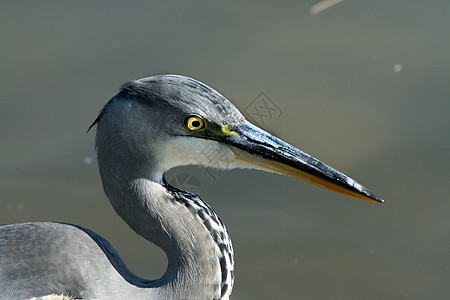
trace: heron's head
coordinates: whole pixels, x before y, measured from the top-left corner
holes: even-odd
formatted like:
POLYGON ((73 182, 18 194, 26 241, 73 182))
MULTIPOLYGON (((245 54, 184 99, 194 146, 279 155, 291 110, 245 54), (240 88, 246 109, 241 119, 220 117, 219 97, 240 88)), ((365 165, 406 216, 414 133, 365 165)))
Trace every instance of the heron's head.
POLYGON ((162 180, 163 173, 174 167, 193 164, 225 169, 238 168, 253 168, 288 175, 353 197, 376 202, 383 202, 380 198, 352 179, 318 160, 261 129, 247 121, 235 106, 215 90, 196 80, 178 75, 159 75, 125 83, 120 90, 106 105, 93 125, 98 123, 97 136, 97 146, 99 162, 106 154, 117 153, 115 159, 123 159, 125 163, 136 162, 140 166, 152 166, 147 175, 155 180, 162 180))

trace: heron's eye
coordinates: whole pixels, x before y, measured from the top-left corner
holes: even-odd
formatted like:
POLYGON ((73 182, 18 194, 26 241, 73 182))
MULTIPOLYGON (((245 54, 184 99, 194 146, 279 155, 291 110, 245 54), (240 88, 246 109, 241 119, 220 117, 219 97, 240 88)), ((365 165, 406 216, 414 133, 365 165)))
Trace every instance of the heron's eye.
POLYGON ((194 131, 202 129, 205 127, 205 121, 200 116, 196 115, 190 115, 185 118, 185 125, 189 130, 194 131))

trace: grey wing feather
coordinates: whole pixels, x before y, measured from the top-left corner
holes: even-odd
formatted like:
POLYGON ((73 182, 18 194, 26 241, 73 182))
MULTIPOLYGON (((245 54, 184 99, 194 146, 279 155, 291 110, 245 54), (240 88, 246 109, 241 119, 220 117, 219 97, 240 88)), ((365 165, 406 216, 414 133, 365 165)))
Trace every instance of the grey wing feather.
POLYGON ((54 294, 59 295, 65 295, 75 298, 95 299, 108 290, 108 286, 123 287, 130 286, 125 281, 135 281, 144 286, 147 282, 141 279, 130 272, 122 261, 114 248, 103 238, 91 231, 84 228, 69 224, 46 222, 27 223, 6 225, 0 226, 0 294, 2 299, 26 299, 54 294))

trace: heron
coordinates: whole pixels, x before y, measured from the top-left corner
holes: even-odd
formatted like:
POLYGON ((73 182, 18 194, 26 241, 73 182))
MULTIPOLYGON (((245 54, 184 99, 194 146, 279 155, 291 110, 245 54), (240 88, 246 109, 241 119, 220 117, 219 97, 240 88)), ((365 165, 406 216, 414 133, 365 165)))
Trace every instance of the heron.
POLYGON ((242 168, 262 170, 291 176, 346 195, 374 202, 384 201, 353 179, 249 122, 234 105, 217 91, 194 79, 179 75, 156 75, 125 83, 105 105, 89 129, 96 127, 95 145, 99 171, 104 191, 115 211, 134 231, 163 250, 167 258, 167 271, 158 279, 150 280, 139 277, 130 271, 112 245, 105 239, 89 229, 73 224, 53 222, 32 222, 0 226, 0 299, 229 299, 234 283, 234 255, 230 237, 224 224, 214 210, 196 194, 181 190, 169 184, 163 175, 175 166, 196 165, 225 169, 242 168), (214 160, 204 158, 204 148, 215 154, 214 160))

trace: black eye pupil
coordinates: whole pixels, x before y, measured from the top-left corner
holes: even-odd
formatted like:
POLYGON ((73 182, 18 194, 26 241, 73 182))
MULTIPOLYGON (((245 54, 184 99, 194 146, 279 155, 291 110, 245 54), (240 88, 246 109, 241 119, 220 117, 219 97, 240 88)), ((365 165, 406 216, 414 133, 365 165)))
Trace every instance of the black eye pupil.
POLYGON ((193 127, 199 127, 200 126, 200 122, 197 120, 193 121, 191 122, 193 123, 191 123, 193 127))

